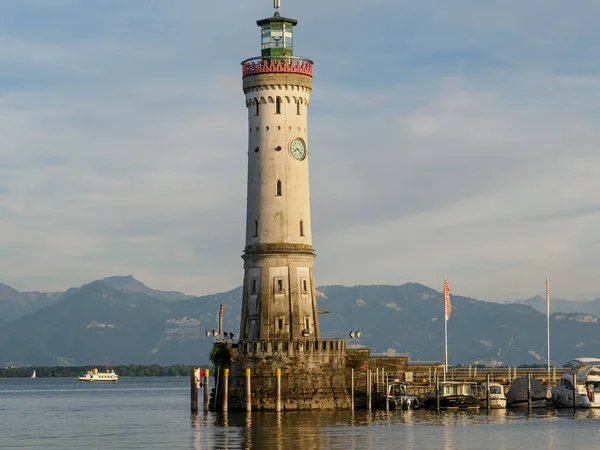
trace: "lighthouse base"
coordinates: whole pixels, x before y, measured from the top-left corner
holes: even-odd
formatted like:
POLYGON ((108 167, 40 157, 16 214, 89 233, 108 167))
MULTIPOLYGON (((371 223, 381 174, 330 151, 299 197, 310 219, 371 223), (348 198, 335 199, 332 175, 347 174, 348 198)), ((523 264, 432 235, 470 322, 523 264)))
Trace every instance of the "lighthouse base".
MULTIPOLYGON (((343 410, 351 408, 351 403, 345 380, 346 354, 345 342, 341 340, 322 340, 304 341, 272 341, 242 342, 238 344, 238 353, 231 365, 228 390, 228 411, 247 411, 246 369, 250 369, 250 378, 251 392, 250 401, 252 410, 277 411, 277 369, 281 369, 281 410, 343 410)), ((216 402, 214 396, 211 405, 215 410, 222 410, 224 380, 221 376, 216 402)))

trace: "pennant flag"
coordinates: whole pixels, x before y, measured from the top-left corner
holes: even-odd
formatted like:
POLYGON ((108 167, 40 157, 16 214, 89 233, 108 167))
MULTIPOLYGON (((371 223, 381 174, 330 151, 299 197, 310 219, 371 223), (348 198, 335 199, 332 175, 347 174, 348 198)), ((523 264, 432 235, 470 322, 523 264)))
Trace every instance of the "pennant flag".
POLYGON ((450 315, 451 311, 451 306, 449 288, 449 287, 445 277, 444 280, 444 307, 445 321, 449 320, 450 315))

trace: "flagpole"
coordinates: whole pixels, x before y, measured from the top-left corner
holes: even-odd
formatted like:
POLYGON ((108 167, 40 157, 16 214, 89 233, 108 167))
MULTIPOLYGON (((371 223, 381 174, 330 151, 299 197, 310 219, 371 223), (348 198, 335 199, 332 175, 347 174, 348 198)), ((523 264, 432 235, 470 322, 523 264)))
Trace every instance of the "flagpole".
POLYGON ((549 279, 547 275, 546 280, 546 295, 547 313, 546 317, 547 329, 547 361, 548 379, 549 383, 551 370, 550 365, 551 365, 550 358, 550 292, 549 279))
POLYGON ((446 380, 446 376, 448 368, 448 349, 447 343, 448 339, 447 324, 451 311, 450 297, 448 284, 445 276, 444 279, 444 288, 443 292, 444 302, 444 355, 444 383, 446 380))
POLYGON ((445 347, 444 366, 444 382, 446 382, 446 376, 448 365, 448 360, 447 337, 447 321, 446 316, 444 321, 445 327, 445 347))

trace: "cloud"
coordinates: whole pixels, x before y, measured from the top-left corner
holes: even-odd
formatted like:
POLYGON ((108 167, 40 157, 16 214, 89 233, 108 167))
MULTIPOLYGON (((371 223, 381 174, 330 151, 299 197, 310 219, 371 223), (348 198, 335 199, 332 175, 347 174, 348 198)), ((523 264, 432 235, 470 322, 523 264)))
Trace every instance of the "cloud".
MULTIPOLYGON (((297 52, 315 59, 315 77, 310 112, 311 201, 318 284, 357 284, 419 282, 436 287, 446 274, 455 293, 500 300, 538 294, 547 273, 552 275, 554 292, 562 296, 599 292, 592 271, 597 251, 595 225, 599 217, 597 140, 600 34, 592 21, 599 13, 596 1, 566 9, 563 2, 480 2, 461 0, 440 7, 439 2, 377 1, 309 1, 284 4, 285 14, 299 19, 295 40, 297 52)), ((246 192, 246 116, 240 78, 240 61, 258 53, 259 33, 254 20, 272 13, 268 5, 245 2, 200 4, 196 2, 96 1, 85 2, 31 0, 0 5, 0 137, 0 271, 4 282, 21 289, 57 290, 112 274, 132 274, 152 286, 200 294, 225 290, 241 284, 246 192)))

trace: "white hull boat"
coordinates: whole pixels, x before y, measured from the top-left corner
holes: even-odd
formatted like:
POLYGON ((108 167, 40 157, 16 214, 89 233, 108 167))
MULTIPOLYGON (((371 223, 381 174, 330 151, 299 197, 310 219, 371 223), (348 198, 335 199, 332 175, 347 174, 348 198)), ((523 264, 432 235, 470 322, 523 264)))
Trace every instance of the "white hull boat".
POLYGON ((113 370, 105 372, 99 372, 97 368, 93 368, 93 369, 89 371, 83 376, 78 377, 79 382, 115 382, 119 381, 119 377, 113 370))
MULTIPOLYGON (((504 388, 501 384, 494 382, 490 382, 489 388, 490 394, 489 392, 490 408, 493 409, 506 409, 506 397, 504 393, 504 388)), ((483 383, 479 388, 479 403, 481 408, 487 408, 487 383, 483 383)))
POLYGON ((573 408, 573 395, 575 395, 575 408, 600 408, 600 359, 592 358, 579 358, 568 362, 570 369, 565 372, 557 386, 552 389, 552 398, 555 406, 573 408), (575 393, 573 387, 573 378, 575 375, 575 393))

